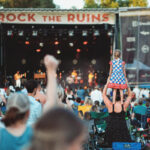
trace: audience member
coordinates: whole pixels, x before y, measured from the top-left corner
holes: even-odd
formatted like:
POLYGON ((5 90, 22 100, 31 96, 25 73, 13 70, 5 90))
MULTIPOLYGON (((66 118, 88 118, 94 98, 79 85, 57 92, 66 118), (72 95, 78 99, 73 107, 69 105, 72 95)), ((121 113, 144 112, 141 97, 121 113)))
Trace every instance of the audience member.
POLYGON ((29 111, 30 107, 29 98, 23 94, 17 93, 16 94, 12 94, 9 98, 7 104, 7 110, 6 114, 2 120, 5 126, 5 128, 0 128, 0 149, 3 150, 20 150, 25 146, 30 143, 30 141, 32 137, 33 132, 31 127, 30 126, 26 126, 26 123, 28 119, 29 115, 29 111))
POLYGON ((40 103, 41 102, 36 101, 36 99, 34 97, 36 93, 37 89, 37 85, 38 85, 36 81, 31 79, 32 80, 30 80, 26 83, 26 87, 28 92, 28 95, 30 103, 30 113, 29 118, 27 123, 30 125, 33 125, 41 115, 42 113, 42 107, 40 103))

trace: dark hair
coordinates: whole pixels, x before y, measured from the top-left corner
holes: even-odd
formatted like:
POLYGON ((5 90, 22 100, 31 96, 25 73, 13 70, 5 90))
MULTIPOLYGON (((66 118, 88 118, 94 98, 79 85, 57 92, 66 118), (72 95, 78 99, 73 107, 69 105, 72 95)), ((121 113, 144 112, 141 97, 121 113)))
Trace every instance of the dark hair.
POLYGON ((37 88, 38 84, 37 81, 36 81, 32 79, 28 81, 27 80, 26 86, 26 90, 27 88, 28 93, 33 93, 34 89, 37 88))
POLYGON ((115 58, 120 58, 121 54, 120 50, 115 50, 114 55, 115 58))
POLYGON ((19 87, 17 87, 15 88, 16 92, 21 91, 21 88, 19 87))
POLYGON ((117 90, 116 93, 116 101, 120 101, 121 100, 120 96, 120 92, 118 88, 117 90))
POLYGON ((139 100, 139 105, 142 105, 143 103, 143 101, 141 100, 139 100))
POLYGON ((77 97, 76 100, 77 103, 81 103, 81 98, 77 97))
POLYGON ((6 112, 6 114, 2 120, 2 121, 5 125, 6 127, 9 126, 10 126, 16 123, 16 122, 24 119, 27 112, 23 113, 19 113, 19 110, 16 108, 12 107, 9 111, 6 112))
POLYGON ((71 112, 68 110, 61 108, 54 108, 50 110, 36 123, 35 128, 35 132, 31 146, 30 150, 42 150, 40 149, 47 150, 60 150, 65 149, 65 146, 70 144, 81 135, 84 133, 85 127, 82 121, 71 112))
POLYGON ((97 112, 97 106, 95 104, 93 107, 92 105, 91 111, 93 112, 97 112))
POLYGON ((100 105, 99 101, 95 101, 94 103, 97 107, 98 106, 100 105))

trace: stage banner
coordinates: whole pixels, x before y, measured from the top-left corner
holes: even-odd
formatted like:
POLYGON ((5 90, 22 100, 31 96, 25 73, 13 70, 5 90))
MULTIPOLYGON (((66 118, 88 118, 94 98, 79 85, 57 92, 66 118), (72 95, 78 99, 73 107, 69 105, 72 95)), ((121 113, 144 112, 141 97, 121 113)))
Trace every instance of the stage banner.
POLYGON ((103 23, 111 24, 115 24, 115 13, 113 12, 94 11, 30 11, 32 12, 26 11, 6 11, 0 10, 0 22, 3 23, 12 23, 17 24, 15 23, 22 24, 105 24, 103 23))
POLYGON ((123 55, 123 59, 126 63, 127 79, 128 77, 129 82, 138 83, 146 83, 150 82, 150 39, 150 11, 140 10, 142 11, 133 11, 129 10, 131 11, 121 12, 120 13, 121 35, 122 51, 123 55))

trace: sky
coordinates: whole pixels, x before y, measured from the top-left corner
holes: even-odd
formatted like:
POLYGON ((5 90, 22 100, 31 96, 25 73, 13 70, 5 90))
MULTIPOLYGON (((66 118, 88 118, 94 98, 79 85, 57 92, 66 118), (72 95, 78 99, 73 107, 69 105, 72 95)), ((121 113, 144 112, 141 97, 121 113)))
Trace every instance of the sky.
MULTIPOLYGON (((84 0, 53 0, 55 4, 60 6, 61 9, 69 9, 73 7, 74 6, 79 9, 83 8, 84 4, 84 0)), ((150 7, 150 0, 148 0, 149 4, 150 7)))
POLYGON ((84 0, 53 0, 55 4, 60 6, 61 9, 69 9, 73 7, 74 6, 79 9, 83 8, 84 4, 84 0))

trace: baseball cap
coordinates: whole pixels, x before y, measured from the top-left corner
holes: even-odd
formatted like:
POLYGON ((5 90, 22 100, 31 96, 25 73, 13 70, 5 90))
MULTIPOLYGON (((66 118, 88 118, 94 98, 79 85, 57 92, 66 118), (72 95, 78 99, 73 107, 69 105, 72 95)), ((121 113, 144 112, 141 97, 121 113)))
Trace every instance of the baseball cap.
POLYGON ((18 93, 14 93, 10 95, 7 102, 6 109, 8 111, 12 108, 17 108, 18 109, 20 113, 24 113, 29 110, 30 106, 30 104, 28 96, 24 95, 26 94, 18 93))

